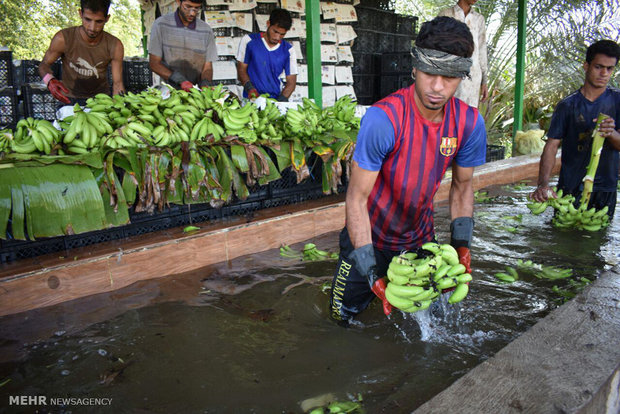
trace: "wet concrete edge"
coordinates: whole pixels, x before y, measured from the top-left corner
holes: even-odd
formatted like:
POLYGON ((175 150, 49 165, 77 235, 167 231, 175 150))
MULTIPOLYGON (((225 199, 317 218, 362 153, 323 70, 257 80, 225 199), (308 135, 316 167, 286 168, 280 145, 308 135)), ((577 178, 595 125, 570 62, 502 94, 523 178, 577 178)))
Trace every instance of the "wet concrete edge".
POLYGON ((491 358, 475 367, 451 386, 414 411, 415 414, 434 413, 576 413, 583 414, 598 413, 620 413, 620 265, 603 274, 576 297, 559 307, 501 350, 491 358))

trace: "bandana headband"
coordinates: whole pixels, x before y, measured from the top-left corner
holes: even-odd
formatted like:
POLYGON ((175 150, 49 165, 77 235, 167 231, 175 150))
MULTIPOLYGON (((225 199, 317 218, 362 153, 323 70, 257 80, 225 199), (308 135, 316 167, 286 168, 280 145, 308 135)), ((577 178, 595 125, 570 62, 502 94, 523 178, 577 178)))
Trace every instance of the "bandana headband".
POLYGON ((413 57, 413 66, 420 71, 431 74, 452 77, 463 78, 469 76, 470 69, 472 64, 473 59, 454 55, 439 50, 413 47, 411 53, 413 57))

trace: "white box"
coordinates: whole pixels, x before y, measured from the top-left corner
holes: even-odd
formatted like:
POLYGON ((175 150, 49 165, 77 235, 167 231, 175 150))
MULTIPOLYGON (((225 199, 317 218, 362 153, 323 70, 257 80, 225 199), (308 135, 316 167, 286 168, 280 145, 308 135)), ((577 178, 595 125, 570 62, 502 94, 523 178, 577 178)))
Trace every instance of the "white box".
POLYGON ((234 22, 231 15, 229 11, 225 10, 221 10, 217 11, 204 11, 204 20, 208 23, 211 28, 232 27, 234 26, 234 22))
POLYGON ((233 0, 229 6, 229 10, 232 11, 240 11, 251 10, 255 8, 256 8, 257 4, 256 5, 256 0, 233 0))
POLYGON ((321 47, 321 62, 335 63, 338 61, 338 57, 337 50, 335 45, 326 45, 322 44, 321 47))
POLYGON ((341 4, 336 5, 337 10, 336 17, 336 22, 340 23, 343 22, 357 22, 357 17, 355 8, 351 5, 341 4))
POLYGON ((356 97, 354 89, 352 85, 339 85, 337 86, 336 87, 336 99, 338 99, 342 97, 343 96, 349 95, 350 96, 354 99, 356 99, 356 97))
POLYGON ((336 27, 338 43, 345 43, 355 39, 358 36, 352 26, 348 25, 336 25, 336 27))
POLYGON ((320 5, 322 14, 324 19, 335 19, 337 15, 338 10, 337 9, 337 4, 333 2, 321 2, 320 5))
POLYGON ((338 41, 336 28, 336 24, 332 23, 320 23, 320 38, 322 43, 335 43, 338 41))
POLYGON ((218 56, 226 56, 235 55, 237 51, 234 46, 233 38, 229 37, 216 37, 215 42, 218 56))
POLYGON ((252 32, 253 28, 253 17, 252 13, 231 13, 232 18, 235 23, 235 26, 239 28, 248 32, 252 32))
POLYGON ((353 83, 353 79, 352 68, 349 66, 336 66, 335 69, 335 78, 336 82, 340 84, 345 83, 353 83))
POLYGON ((293 41, 289 42, 291 43, 295 52, 297 60, 303 60, 303 56, 304 56, 301 48, 301 44, 300 41, 293 41))
POLYGON ((307 83, 308 81, 308 69, 306 64, 299 64, 298 67, 297 82, 300 83, 307 83))
POLYGON ((337 62, 349 62, 353 63, 354 61, 350 46, 336 46, 337 56, 337 62))
POLYGON ((321 66, 321 79, 323 84, 334 85, 335 83, 335 66, 331 65, 321 66))
POLYGON ((292 18, 292 24, 291 28, 284 37, 285 39, 292 38, 297 38, 306 39, 306 24, 305 20, 302 20, 298 18, 292 18))
POLYGON ((213 61, 213 80, 228 80, 237 79, 236 61, 213 61))
POLYGON ((269 15, 256 14, 255 17, 258 27, 260 31, 266 31, 267 29, 267 22, 269 19, 269 15))
POLYGON ((336 98, 336 87, 332 86, 327 86, 329 87, 323 87, 322 90, 323 100, 322 98, 323 107, 329 106, 333 106, 335 104, 336 98))
POLYGON ((209 6, 213 6, 228 5, 232 3, 232 0, 206 0, 206 4, 209 6))
POLYGON ((301 102, 303 97, 304 98, 308 98, 308 87, 305 85, 297 85, 295 89, 291 95, 289 99, 290 102, 301 102))
POLYGON ((292 12, 300 13, 301 14, 305 14, 305 0, 280 0, 280 3, 282 8, 292 12))

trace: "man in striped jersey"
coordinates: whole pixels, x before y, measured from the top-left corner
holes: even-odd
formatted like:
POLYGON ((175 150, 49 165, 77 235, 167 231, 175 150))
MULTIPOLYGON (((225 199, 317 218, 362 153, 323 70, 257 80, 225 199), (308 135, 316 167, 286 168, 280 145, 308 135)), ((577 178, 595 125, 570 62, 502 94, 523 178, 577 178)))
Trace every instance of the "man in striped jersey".
POLYGON ((331 315, 336 320, 347 322, 365 309, 376 295, 382 300, 386 316, 393 310, 385 298, 385 275, 391 258, 404 250, 416 251, 423 243, 435 240, 433 216, 433 198, 448 167, 452 166, 452 179, 449 198, 451 219, 451 244, 458 250, 460 262, 470 271, 470 246, 473 230, 473 168, 484 163, 486 154, 486 133, 483 119, 478 110, 453 97, 462 79, 469 74, 474 46, 472 35, 465 24, 449 17, 438 17, 423 24, 413 49, 415 83, 388 96, 370 107, 362 120, 353 159, 352 171, 346 197, 346 224, 340 236, 340 257, 338 270, 332 282, 331 315))

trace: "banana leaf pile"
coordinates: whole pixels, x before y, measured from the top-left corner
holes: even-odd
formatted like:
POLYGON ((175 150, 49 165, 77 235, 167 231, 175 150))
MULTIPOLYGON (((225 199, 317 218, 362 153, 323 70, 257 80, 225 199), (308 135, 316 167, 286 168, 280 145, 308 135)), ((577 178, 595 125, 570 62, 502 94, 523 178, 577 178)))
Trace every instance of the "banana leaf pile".
MULTIPOLYGON (((165 121, 168 126, 175 122, 176 130, 169 128, 170 134, 182 138, 165 146, 158 145, 151 134, 137 134, 139 139, 134 145, 111 145, 112 137, 124 135, 126 139, 117 139, 116 143, 126 141, 130 130, 136 132, 144 127, 152 132, 156 127, 144 111, 145 103, 136 93, 114 98, 115 102, 124 101, 119 107, 137 109, 118 121, 109 117, 111 105, 105 113, 113 132, 106 132, 102 125, 100 135, 93 126, 87 141, 95 144, 78 153, 70 150, 81 135, 73 130, 72 142, 64 142, 62 138, 74 121, 62 120, 58 141, 50 140, 48 154, 37 151, 12 151, 10 135, 14 131, 1 131, 10 143, 0 151, 0 238, 23 240, 74 234, 124 225, 130 223, 130 211, 152 213, 163 210, 171 204, 207 203, 216 208, 249 198, 252 188, 278 180, 285 169, 293 169, 299 184, 311 174, 307 161, 315 153, 320 159, 323 194, 336 193, 344 170, 348 168, 360 119, 347 115, 348 122, 338 121, 338 113, 351 110, 351 102, 344 100, 333 107, 322 110, 307 99, 296 111, 303 115, 288 122, 286 115, 273 116, 272 101, 264 109, 252 108, 254 122, 248 121, 239 134, 228 133, 230 124, 224 122, 236 108, 242 109, 232 97, 218 97, 220 107, 199 105, 198 116, 190 117, 196 125, 205 117, 211 117, 225 132, 215 139, 216 133, 194 134, 193 139, 184 139, 181 130, 183 112, 168 111, 165 121), (260 116, 268 107, 272 115, 268 124, 260 116), (134 129, 127 126, 138 122, 134 129), (254 129, 252 134, 247 133, 248 128, 254 129)), ((46 130, 30 131, 26 125, 20 133, 19 149, 28 144, 29 134, 36 133, 39 141, 46 130)), ((182 98, 196 98, 196 93, 172 92, 182 98)), ((89 104, 92 111, 100 110, 94 98, 89 104)), ((185 111, 192 104, 181 99, 185 111)), ((152 97, 157 93, 150 90, 144 93, 152 97)), ((201 93, 209 93, 205 88, 201 93)))

